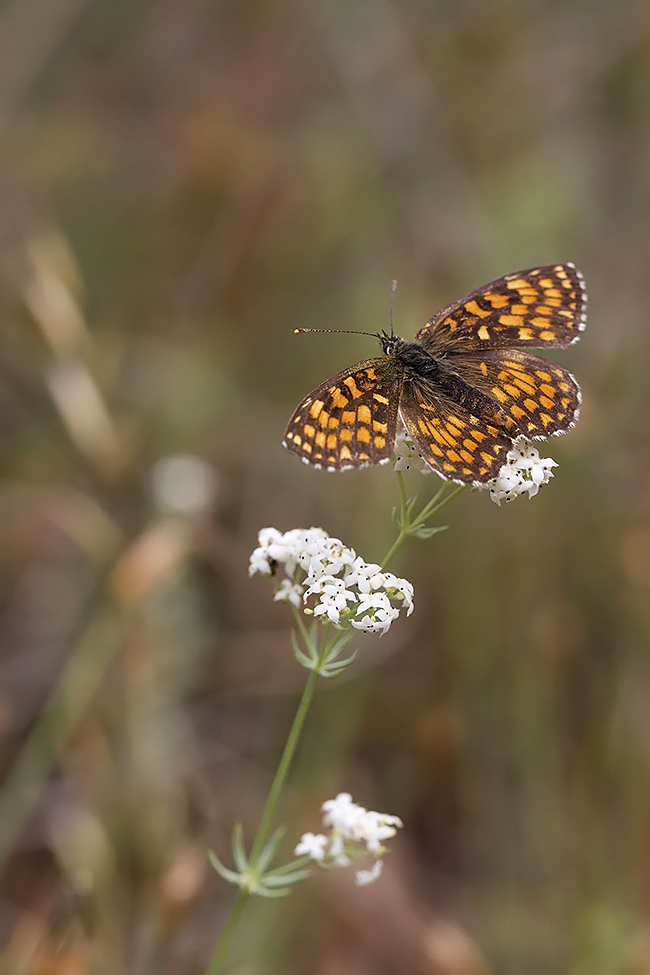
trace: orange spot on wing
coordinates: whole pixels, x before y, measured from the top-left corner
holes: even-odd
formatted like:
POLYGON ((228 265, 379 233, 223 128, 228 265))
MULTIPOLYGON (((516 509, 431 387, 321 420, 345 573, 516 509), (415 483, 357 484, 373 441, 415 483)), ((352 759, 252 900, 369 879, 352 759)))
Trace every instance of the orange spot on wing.
MULTIPOLYGON (((351 393, 353 398, 359 398, 362 394, 358 388, 356 384, 355 380, 352 376, 348 376, 343 382, 347 386, 351 393)), ((347 399, 346 401, 343 405, 347 405, 347 399)))
POLYGON ((481 318, 488 317, 491 313, 490 311, 482 309, 474 299, 465 303, 464 307, 466 311, 481 318))
POLYGON ((315 400, 311 405, 309 409, 309 414, 313 419, 317 419, 321 410, 323 409, 324 403, 322 400, 315 400))
POLYGON ((371 412, 368 406, 364 404, 359 406, 357 412, 357 417, 359 422, 367 424, 370 424, 371 420, 371 412))

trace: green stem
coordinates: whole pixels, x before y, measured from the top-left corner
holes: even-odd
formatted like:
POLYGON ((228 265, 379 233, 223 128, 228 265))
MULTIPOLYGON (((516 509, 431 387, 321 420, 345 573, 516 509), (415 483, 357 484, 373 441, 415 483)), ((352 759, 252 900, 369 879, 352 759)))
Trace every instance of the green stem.
MULTIPOLYGON (((291 727, 277 771, 274 778, 262 815, 259 827, 253 843, 249 860, 251 872, 255 872, 258 861, 267 841, 280 796, 290 768, 313 696, 319 673, 317 669, 311 671, 291 727)), ((229 919, 216 950, 204 975, 214 975, 218 972, 228 946, 250 894, 246 888, 240 888, 229 919)), ((326 625, 319 655, 319 662, 324 661, 327 651, 330 626, 326 625)))
MULTIPOLYGON (((286 780, 313 695, 319 674, 316 670, 311 670, 300 702, 275 776, 266 802, 258 830, 251 850, 250 861, 251 867, 255 869, 257 860, 265 846, 281 792, 286 780)), ((326 646, 325 638, 322 646, 326 646)))
POLYGON ((228 921, 219 941, 219 943, 207 969, 205 975, 215 975, 219 970, 247 902, 250 896, 250 892, 245 888, 240 888, 228 921))
MULTIPOLYGON (((403 525, 407 524, 408 512, 408 505, 404 481, 401 471, 397 472, 400 495, 401 514, 399 522, 403 525)), ((408 537, 409 533, 401 529, 398 537, 391 547, 381 563, 382 568, 386 569, 389 563, 408 537)))
POLYGON ((415 534, 417 529, 425 524, 425 522, 465 489, 466 485, 460 485, 444 497, 446 485, 442 486, 424 507, 420 513, 411 520, 409 514, 404 482, 402 472, 397 472, 400 497, 401 513, 400 518, 401 528, 397 538, 380 564, 384 570, 408 538, 415 534))

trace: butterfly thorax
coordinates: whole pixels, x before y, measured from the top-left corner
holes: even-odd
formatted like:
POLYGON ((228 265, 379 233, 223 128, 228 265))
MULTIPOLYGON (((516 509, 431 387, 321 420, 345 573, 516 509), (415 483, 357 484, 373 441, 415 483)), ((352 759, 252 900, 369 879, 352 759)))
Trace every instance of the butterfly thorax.
POLYGON ((498 427, 508 427, 512 422, 507 418, 493 398, 466 381, 453 368, 453 364, 444 357, 436 357, 418 342, 409 342, 398 336, 384 334, 379 337, 384 353, 395 358, 404 371, 404 380, 411 383, 416 391, 420 380, 435 385, 438 394, 447 398, 475 416, 482 416, 498 427))

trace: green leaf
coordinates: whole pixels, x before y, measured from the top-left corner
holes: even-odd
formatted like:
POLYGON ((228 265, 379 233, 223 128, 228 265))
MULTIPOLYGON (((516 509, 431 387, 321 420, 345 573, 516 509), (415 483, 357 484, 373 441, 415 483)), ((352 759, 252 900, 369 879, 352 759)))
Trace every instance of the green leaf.
POLYGON ((262 883, 266 887, 273 888, 285 885, 292 885, 310 876, 311 871, 304 869, 278 876, 274 873, 267 874, 263 879, 262 883))
POLYGON ((244 845, 243 836, 243 828, 241 823, 237 823, 233 829, 232 844, 233 855, 235 863, 240 873, 245 872, 248 868, 248 861, 244 845))
POLYGON ((308 647, 308 652, 306 655, 299 646, 298 638, 295 632, 291 630, 291 640, 293 652, 296 659, 299 664, 307 669, 313 670, 318 658, 314 653, 312 647, 308 647))
POLYGON ((221 862, 213 851, 208 851, 208 857, 212 865, 218 874, 225 880, 240 887, 241 885, 241 875, 225 867, 221 862))
POLYGON ((352 638, 352 633, 346 632, 334 640, 332 644, 328 649, 322 661, 322 665, 327 665, 338 658, 352 638))
POLYGON ((264 848, 255 866, 257 873, 262 874, 266 868, 271 862, 277 852, 278 847, 286 831, 285 827, 279 827, 274 833, 264 848))
POLYGON ((359 651, 355 651, 349 656, 342 660, 338 660, 328 664, 323 665, 319 672, 321 676, 327 679, 331 679, 336 677, 349 667, 355 661, 359 651))
POLYGON ((291 888, 276 889, 269 889, 261 886, 250 892, 253 894, 268 898, 275 898, 287 896, 291 893, 291 888))
POLYGON ((448 526, 427 527, 421 526, 414 531, 413 534, 420 539, 427 539, 437 534, 447 530, 448 526))
POLYGON ((279 876, 290 873, 299 869, 302 869, 309 864, 310 866, 314 861, 310 856, 304 855, 282 866, 275 868, 265 876, 279 876))

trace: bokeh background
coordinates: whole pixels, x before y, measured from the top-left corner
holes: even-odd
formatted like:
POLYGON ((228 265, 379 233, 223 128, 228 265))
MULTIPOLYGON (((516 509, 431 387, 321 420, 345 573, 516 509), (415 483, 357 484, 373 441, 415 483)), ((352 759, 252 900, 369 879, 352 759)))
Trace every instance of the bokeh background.
MULTIPOLYGON (((286 901, 253 903, 234 942, 226 970, 247 975, 558 975, 641 975, 650 971, 650 440, 648 370, 650 347, 650 7, 635 0, 177 0, 5 0, 0 9, 0 753, 6 783, 0 798, 0 971, 9 975, 200 975, 235 894, 205 863, 208 847, 228 861, 231 828, 240 819, 250 842, 305 675, 290 655, 288 610, 272 602, 269 583, 246 573, 259 528, 320 525, 371 560, 381 558, 394 537, 395 476, 385 468, 331 476, 307 469, 280 447, 286 418, 311 386, 378 347, 364 336, 293 336, 294 327, 376 330, 388 326, 390 280, 397 277, 395 331, 408 338, 443 304, 487 280, 533 264, 573 260, 587 277, 590 320, 581 344, 556 356, 584 385, 584 409, 577 428, 548 448, 561 467, 537 498, 498 508, 484 495, 466 490, 445 512, 446 533, 407 548, 392 568, 416 586, 416 612, 381 640, 365 637, 354 672, 319 692, 280 817, 289 824, 285 854, 304 830, 319 830, 319 804, 339 791, 406 821, 378 885, 359 891, 346 872, 317 876, 286 901)), ((411 475, 407 487, 427 499, 435 480, 411 475)))

